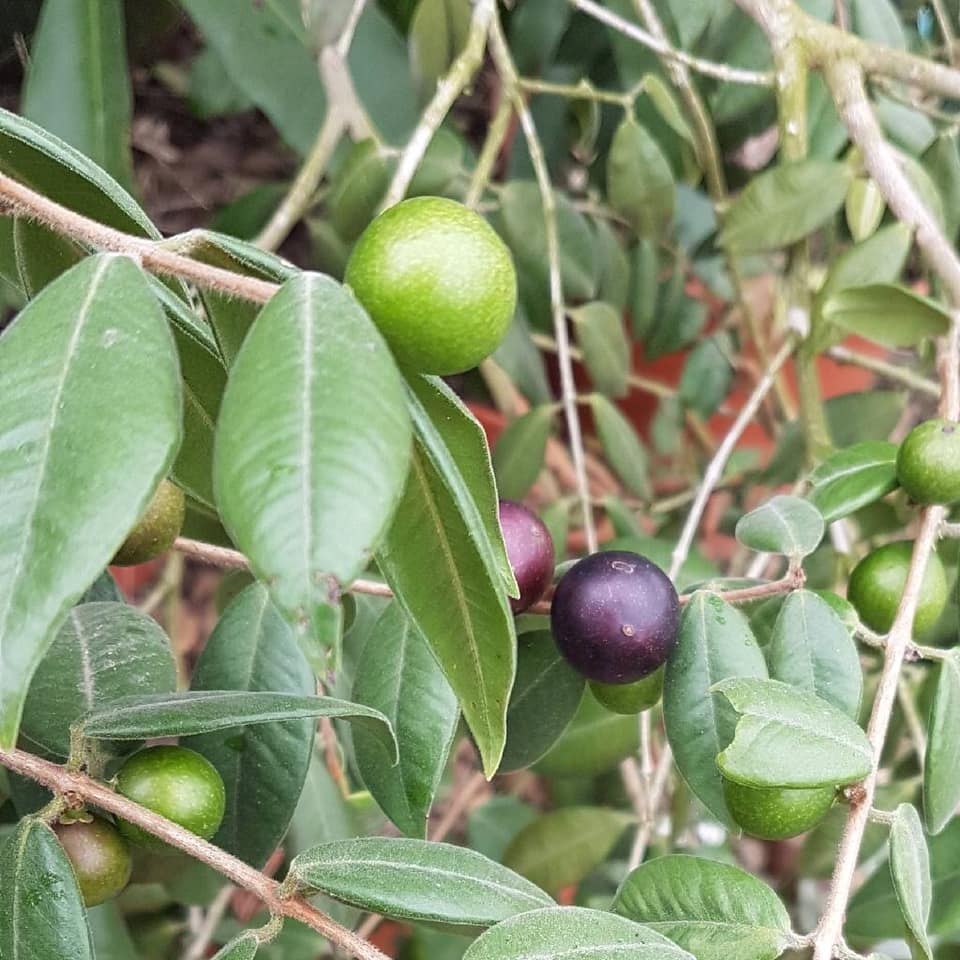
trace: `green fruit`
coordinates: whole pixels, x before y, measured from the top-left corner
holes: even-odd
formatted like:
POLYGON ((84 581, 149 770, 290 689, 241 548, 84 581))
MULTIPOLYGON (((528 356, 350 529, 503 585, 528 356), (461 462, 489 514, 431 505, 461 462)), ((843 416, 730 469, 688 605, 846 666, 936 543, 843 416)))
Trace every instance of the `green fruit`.
POLYGON ((724 796, 732 817, 745 833, 762 839, 777 840, 793 837, 805 832, 818 823, 832 807, 835 797, 834 787, 821 787, 809 789, 761 788, 739 784, 724 778, 723 783, 724 796))
MULTIPOLYGON (((887 633, 892 625, 904 590, 914 544, 909 541, 898 541, 878 548, 862 559, 853 570, 848 585, 848 598, 856 609, 863 623, 877 632, 887 633)), ((939 557, 935 552, 930 555, 923 578, 914 624, 914 633, 921 635, 936 623, 943 611, 947 601, 948 590, 945 570, 939 557)))
POLYGON ((347 266, 345 280, 379 328, 400 363, 418 372, 446 375, 468 370, 492 353, 505 334, 514 315, 517 293, 516 275, 509 250, 482 217, 455 201, 434 197, 419 197, 394 205, 374 220, 359 238, 347 266))
POLYGON ((590 689, 594 696, 605 708, 614 713, 625 715, 635 715, 654 706, 661 698, 665 668, 661 666, 655 672, 634 682, 626 684, 608 684, 597 681, 590 681, 590 689))
POLYGON ((93 907, 117 896, 127 885, 131 877, 132 859, 128 844, 115 827, 102 818, 94 817, 88 823, 81 820, 55 824, 53 828, 73 867, 84 902, 87 907, 93 907))
POLYGON ((897 479, 912 500, 919 504, 948 504, 960 500, 960 424, 942 419, 933 419, 920 424, 910 432, 899 448, 897 456, 897 479))
MULTIPOLYGON (((133 755, 124 763, 117 776, 117 789, 120 794, 174 822, 204 839, 212 838, 222 822, 225 810, 225 788, 219 773, 202 755, 183 747, 162 745, 146 748, 133 755)), ((121 820, 118 824, 120 830, 130 841, 149 849, 160 850, 170 849, 162 841, 131 823, 121 820)))
POLYGON ((185 497, 181 489, 168 480, 163 480, 155 492, 145 512, 114 556, 111 564, 127 566, 147 562, 170 548, 180 532, 185 518, 185 497))

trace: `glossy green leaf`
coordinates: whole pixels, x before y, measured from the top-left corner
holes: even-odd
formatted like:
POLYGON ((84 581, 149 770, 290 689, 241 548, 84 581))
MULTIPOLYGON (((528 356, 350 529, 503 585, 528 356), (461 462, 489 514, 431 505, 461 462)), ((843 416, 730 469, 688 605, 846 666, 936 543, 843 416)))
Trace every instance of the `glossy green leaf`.
POLYGON ((169 642, 163 630, 154 619, 127 604, 119 602, 92 602, 73 607, 34 674, 24 707, 21 731, 40 747, 59 757, 67 757, 70 749, 70 726, 83 715, 98 706, 123 696, 171 693, 176 688, 176 669, 169 642))
POLYGON ((134 740, 205 734, 236 727, 322 717, 345 719, 372 730, 388 744, 395 759, 395 740, 390 722, 381 713, 365 706, 328 697, 299 695, 271 692, 203 690, 135 697, 120 698, 89 713, 76 724, 82 735, 96 739, 134 740))
POLYGON ((85 592, 80 599, 81 604, 101 602, 114 602, 121 603, 125 602, 125 597, 108 569, 104 570, 85 592))
POLYGON ((589 398, 597 432, 607 460, 629 491, 637 496, 650 496, 647 453, 633 425, 613 403, 601 394, 593 394, 589 398))
POLYGON ((851 235, 856 242, 861 242, 873 235, 883 218, 887 206, 874 179, 859 176, 851 182, 845 201, 845 216, 851 235))
POLYGON ((507 713, 507 740, 500 768, 501 773, 528 767, 542 757, 557 741, 571 722, 582 699, 585 679, 571 668, 559 652, 549 630, 525 632, 518 639, 517 673, 507 713))
POLYGON ((656 318, 659 287, 659 263, 656 243, 650 238, 639 238, 631 254, 631 280, 629 300, 632 330, 635 337, 643 342, 649 334, 656 318))
POLYGON ((825 529, 824 519, 816 507, 799 497, 781 495, 774 497, 766 503, 742 517, 736 525, 736 537, 740 542, 754 550, 782 554, 797 561, 813 552, 822 540, 825 529))
POLYGON ((464 955, 464 960, 607 960, 614 956, 619 960, 694 960, 691 956, 651 930, 623 918, 605 912, 577 907, 563 907, 532 911, 502 922, 478 938, 464 955))
POLYGON ((689 354, 685 362, 679 386, 679 395, 687 407, 705 418, 710 417, 730 391, 734 372, 730 362, 735 350, 728 334, 718 333, 699 342, 689 354))
POLYGON ((846 516, 886 495, 897 487, 896 466, 897 445, 886 441, 865 441, 835 452, 816 467, 808 479, 812 488, 808 497, 828 523, 846 516))
POLYGON ((99 0, 95 3, 78 4, 69 0, 44 0, 40 19, 32 42, 30 64, 22 95, 21 112, 27 117, 75 147, 122 183, 127 184, 133 179, 130 153, 131 97, 124 38, 124 7, 120 0, 99 0))
POLYGON ((960 725, 960 658, 955 654, 941 661, 936 689, 930 710, 927 737, 927 745, 923 771, 923 807, 927 830, 932 834, 939 834, 952 818, 960 805, 960 738, 956 735, 960 725))
POLYGON ((863 680, 857 648, 849 631, 831 605, 815 593, 807 590, 796 590, 788 595, 781 607, 770 641, 765 650, 771 678, 816 695, 849 716, 857 717, 862 696, 863 680))
POLYGON ((521 501, 534 483, 543 467, 547 441, 550 435, 556 409, 553 403, 536 407, 509 423, 498 439, 493 452, 493 467, 496 474, 498 490, 503 498, 521 501))
POLYGON ((604 862, 621 836, 634 819, 628 814, 602 807, 568 807, 542 815, 519 832, 504 853, 504 864, 540 887, 555 895, 565 888, 579 884, 589 872, 604 862))
POLYGON ((94 960, 94 949, 82 899, 70 861, 51 828, 41 821, 29 818, 23 820, 0 852, 0 954, 6 958, 30 957, 39 960, 56 960, 69 957, 73 960, 94 960))
POLYGON ((546 893, 514 872, 466 848, 420 840, 368 837, 324 844, 300 854, 291 864, 290 873, 298 883, 372 912, 401 919, 449 924, 468 929, 485 928, 516 914, 552 905, 553 901, 546 893))
POLYGON ((111 254, 88 258, 52 283, 22 311, 0 340, 0 381, 4 382, 7 402, 0 411, 0 476, 4 490, 0 505, 0 555, 3 559, 0 583, 0 746, 13 746, 29 681, 65 614, 108 562, 144 509, 159 481, 166 475, 180 439, 180 396, 177 363, 172 338, 141 271, 128 259, 111 254))
POLYGON ((471 8, 469 0, 419 0, 410 25, 408 39, 413 72, 422 101, 428 101, 433 95, 437 82, 443 77, 466 44, 471 18, 471 8))
POLYGON ((844 330, 891 347, 917 346, 925 338, 943 335, 949 327, 949 315, 940 305, 901 286, 890 284, 874 284, 865 286, 848 288, 833 294, 827 299, 822 308, 824 319, 844 330))
POLYGON ((819 160, 807 160, 794 163, 783 163, 755 176, 732 203, 725 217, 720 242, 730 250, 742 254, 759 252, 785 247, 805 237, 829 220, 843 205, 851 179, 850 169, 844 163, 819 160))
POLYGON ((786 909, 772 889, 757 878, 736 866, 691 856, 672 855, 654 858, 633 871, 618 890, 613 910, 664 935, 702 960, 776 960, 790 943, 791 921, 786 909))
POLYGON ((13 222, 13 242, 19 285, 29 300, 49 283, 86 256, 86 252, 75 243, 41 224, 21 218, 15 218, 13 222))
POLYGON ((411 428, 404 404, 403 381, 378 330, 351 294, 333 280, 317 274, 303 274, 287 282, 260 313, 235 360, 221 408, 214 459, 215 492, 225 526, 259 578, 269 585, 274 602, 294 628, 316 672, 337 661, 340 589, 362 572, 390 520, 403 488, 411 447, 411 428))
POLYGON ((607 162, 607 191, 610 205, 627 220, 638 234, 644 237, 658 237, 673 216, 676 190, 672 171, 656 140, 649 131, 631 116, 627 116, 618 126, 609 150, 607 162))
MULTIPOLYGON (((206 757, 218 770, 227 788, 226 814, 213 842, 259 870, 282 839, 296 808, 309 766, 316 724, 312 716, 282 722, 230 727, 194 737, 186 744, 206 757)), ((290 628, 270 601, 266 587, 256 582, 245 589, 230 603, 207 642, 192 675, 192 688, 196 693, 220 690, 257 693, 264 692, 309 696, 315 688, 315 680, 290 628)))
POLYGON ((339 236, 349 243, 357 239, 373 218, 384 197, 396 166, 396 159, 373 139, 366 139, 354 144, 339 170, 327 204, 330 221, 339 236))
POLYGON ((733 740, 736 718, 727 701, 714 691, 715 683, 731 677, 767 677, 767 666, 743 614, 713 593, 698 590, 684 608, 677 645, 667 663, 663 699, 664 720, 668 740, 673 750, 679 772, 694 793, 712 815, 725 824, 733 825, 725 801, 715 756, 733 740))
POLYGON ((577 340, 583 355, 583 360, 595 389, 609 396, 622 396, 627 393, 631 362, 631 348, 626 336, 620 312, 610 304, 598 300, 584 305, 571 312, 577 340))
POLYGON ((257 954, 259 947, 259 942, 251 932, 240 936, 224 946, 218 953, 214 955, 213 960, 252 960, 257 954))
POLYGON ((413 376, 408 379, 408 407, 413 423, 416 439, 444 482, 493 578, 499 578, 509 596, 519 597, 519 590, 507 555, 499 520, 497 490, 488 446, 483 428, 453 391, 439 377, 413 376))
POLYGON ((873 765, 873 752, 865 733, 852 719, 825 700, 776 680, 742 678, 725 680, 715 685, 714 690, 726 698, 740 716, 733 742, 717 756, 717 765, 728 779, 752 786, 809 788, 853 783, 866 777, 873 765))
POLYGON ((911 804, 901 804, 896 811, 890 829, 890 853, 889 864, 894 888, 904 921, 910 934, 917 943, 925 960, 932 960, 932 949, 926 932, 930 916, 932 895, 929 853, 920 816, 911 804))
POLYGON ((392 766, 390 752, 380 740, 359 728, 353 734, 355 755, 361 778, 381 808, 404 834, 425 838, 428 817, 455 735, 460 715, 458 702, 424 639, 406 616, 397 602, 389 605, 379 619, 364 647, 354 681, 352 699, 379 711, 391 721, 400 746, 399 763, 392 766))

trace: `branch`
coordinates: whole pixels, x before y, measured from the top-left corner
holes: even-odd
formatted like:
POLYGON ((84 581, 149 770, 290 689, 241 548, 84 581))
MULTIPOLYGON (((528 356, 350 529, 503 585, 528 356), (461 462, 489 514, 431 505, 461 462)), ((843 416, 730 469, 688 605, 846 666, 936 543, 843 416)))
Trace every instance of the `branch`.
POLYGON ((843 346, 839 345, 828 349, 827 354, 838 363, 853 365, 872 372, 930 396, 940 397, 940 388, 935 382, 912 370, 900 367, 876 357, 858 353, 843 346))
POLYGON ((8 751, 0 750, 0 765, 39 783, 59 795, 73 794, 87 804, 103 809, 139 827, 215 870, 234 883, 256 895, 274 916, 284 916, 304 923, 358 960, 390 960, 381 951, 315 908, 302 897, 280 897, 279 884, 243 862, 178 825, 137 804, 84 774, 68 772, 66 768, 41 759, 18 749, 8 751))

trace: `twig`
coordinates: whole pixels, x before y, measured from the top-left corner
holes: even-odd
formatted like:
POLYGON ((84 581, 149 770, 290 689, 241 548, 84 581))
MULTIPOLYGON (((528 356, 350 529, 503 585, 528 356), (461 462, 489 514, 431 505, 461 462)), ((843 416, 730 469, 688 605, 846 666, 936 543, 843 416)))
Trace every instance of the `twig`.
POLYGON ((944 6, 943 0, 930 0, 936 16, 947 53, 947 57, 952 65, 956 66, 956 36, 950 19, 950 15, 944 6))
POLYGON ((347 21, 337 41, 336 50, 342 59, 346 60, 348 54, 350 49, 355 31, 366 5, 367 0, 355 0, 347 21))
POLYGON ((648 815, 637 830, 629 860, 629 867, 632 871, 642 862, 653 831, 656 825, 656 815, 665 792, 672 766, 672 752, 668 743, 664 743, 657 765, 647 792, 647 805, 648 815))
POLYGON ((538 78, 520 77, 518 81, 520 89, 526 92, 560 96, 569 99, 590 100, 599 103, 605 103, 627 108, 633 103, 635 96, 632 92, 624 93, 619 91, 599 89, 587 80, 582 80, 576 84, 564 84, 542 80, 538 78))
POLYGON ((464 198, 465 206, 476 208, 491 177, 501 149, 508 134, 513 113, 512 101, 507 97, 503 97, 487 129, 486 136, 464 198))
POLYGON ((359 960, 389 960, 385 954, 317 909, 300 896, 281 897, 279 884, 243 862, 180 826, 137 804, 84 774, 68 772, 66 768, 41 759, 18 749, 8 751, 0 750, 0 765, 39 783, 58 794, 73 794, 85 803, 98 807, 133 824, 222 874, 236 885, 254 893, 273 915, 285 916, 305 924, 359 960))
POLYGON ((386 209, 402 200, 417 169, 433 137, 455 102, 472 78, 481 63, 489 29, 496 12, 495 0, 477 0, 465 45, 448 72, 438 83, 433 97, 421 116, 418 124, 404 149, 382 205, 386 209))
POLYGON ((179 587, 182 575, 182 557, 176 554, 170 554, 167 558, 160 578, 149 594, 138 606, 139 611, 148 614, 153 614, 170 592, 179 587))
POLYGON ((236 888, 233 884, 229 883, 223 886, 207 909, 204 917, 192 940, 188 945, 183 953, 182 960, 203 960, 215 934, 216 930, 228 908, 236 888))
POLYGON ((843 346, 833 346, 827 351, 829 356, 838 362, 857 366, 875 373, 930 396, 940 397, 940 389, 938 385, 915 371, 902 368, 878 358, 858 353, 843 346))

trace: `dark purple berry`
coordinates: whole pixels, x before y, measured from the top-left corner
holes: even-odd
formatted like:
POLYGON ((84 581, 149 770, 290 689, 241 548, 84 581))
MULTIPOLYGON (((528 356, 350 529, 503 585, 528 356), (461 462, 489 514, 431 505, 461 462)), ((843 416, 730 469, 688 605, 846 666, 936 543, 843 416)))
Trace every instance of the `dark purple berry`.
POLYGON ((669 578, 654 564, 640 555, 625 551, 611 551, 594 554, 578 562, 561 579, 554 594, 551 611, 551 628, 559 650, 577 671, 589 679, 610 684, 632 683, 652 673, 666 661, 677 640, 680 610, 677 593, 669 578))
POLYGON ((552 581, 555 557, 553 542, 549 532, 538 516, 522 504, 514 501, 500 500, 499 505, 499 518, 508 557, 519 587, 520 595, 518 599, 511 598, 510 602, 513 613, 519 613, 529 608, 541 598, 552 581))

